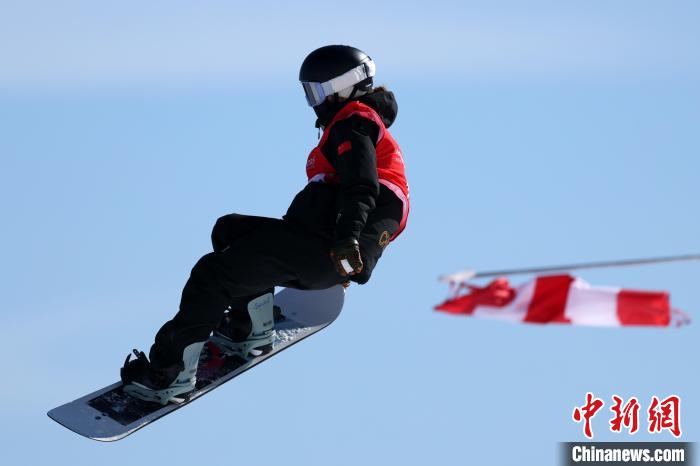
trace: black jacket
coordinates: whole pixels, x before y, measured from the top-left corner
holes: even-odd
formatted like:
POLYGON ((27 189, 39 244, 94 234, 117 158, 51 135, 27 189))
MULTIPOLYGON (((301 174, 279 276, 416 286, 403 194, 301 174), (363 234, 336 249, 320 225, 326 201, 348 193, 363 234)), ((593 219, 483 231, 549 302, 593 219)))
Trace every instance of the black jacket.
MULTIPOLYGON (((368 222, 390 218, 400 222, 402 214, 402 203, 390 190, 378 182, 375 146, 379 129, 374 121, 354 115, 346 119, 334 123, 324 144, 320 149, 339 175, 341 183, 337 185, 317 182, 309 183, 293 200, 284 219, 304 229, 338 241, 350 238, 358 239, 368 222), (339 156, 336 151, 339 144, 345 141, 351 141, 352 149, 339 156)), ((392 92, 385 91, 377 91, 356 99, 376 110, 387 128, 394 122, 397 114, 397 104, 392 92)), ((340 111, 349 101, 340 105, 334 112, 340 111)))

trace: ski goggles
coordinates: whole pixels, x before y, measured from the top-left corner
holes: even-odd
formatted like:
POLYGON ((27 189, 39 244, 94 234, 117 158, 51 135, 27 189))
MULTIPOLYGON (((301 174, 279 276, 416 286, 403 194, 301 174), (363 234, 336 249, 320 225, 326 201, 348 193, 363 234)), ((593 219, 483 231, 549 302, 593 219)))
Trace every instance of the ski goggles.
POLYGON ((337 77, 325 82, 301 82, 306 96, 307 102, 309 106, 314 107, 322 103, 327 97, 374 76, 376 67, 374 63, 371 59, 337 77))

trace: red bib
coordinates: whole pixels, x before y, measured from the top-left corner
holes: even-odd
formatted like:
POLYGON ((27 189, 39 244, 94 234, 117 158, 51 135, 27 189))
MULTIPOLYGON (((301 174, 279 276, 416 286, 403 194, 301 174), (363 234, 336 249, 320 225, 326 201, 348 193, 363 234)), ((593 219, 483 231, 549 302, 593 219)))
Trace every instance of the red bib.
MULTIPOLYGON (((356 114, 377 124, 379 132, 376 148, 377 174, 379 182, 388 188, 402 201, 403 207, 402 217, 398 231, 393 235, 392 241, 402 232, 405 227, 409 211, 409 189, 405 175, 404 162, 400 148, 385 126, 382 120, 373 108, 358 101, 352 101, 341 109, 325 129, 323 135, 318 144, 311 152, 307 160, 306 171, 309 182, 317 182, 340 183, 339 175, 320 149, 326 142, 334 124, 356 114)), ((337 149, 339 156, 351 149, 350 140, 340 144, 337 149)))

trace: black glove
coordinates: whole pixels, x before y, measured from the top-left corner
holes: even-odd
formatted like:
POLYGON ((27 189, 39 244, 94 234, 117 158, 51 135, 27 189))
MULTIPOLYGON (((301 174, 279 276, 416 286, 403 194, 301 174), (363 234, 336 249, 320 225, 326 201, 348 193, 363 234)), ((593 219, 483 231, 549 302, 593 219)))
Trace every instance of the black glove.
POLYGON ((361 272, 363 268, 363 264, 360 253, 359 242, 353 238, 348 238, 336 242, 331 249, 330 256, 337 270, 341 276, 353 275, 361 272))

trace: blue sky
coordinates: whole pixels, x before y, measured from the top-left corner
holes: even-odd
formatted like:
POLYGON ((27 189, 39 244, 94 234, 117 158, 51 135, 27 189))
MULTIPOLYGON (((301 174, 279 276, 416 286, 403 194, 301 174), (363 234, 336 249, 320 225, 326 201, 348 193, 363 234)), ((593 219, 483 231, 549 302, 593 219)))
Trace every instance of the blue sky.
MULTIPOLYGON (((684 440, 698 438, 697 323, 681 329, 603 329, 519 326, 443 315, 430 310, 447 292, 436 276, 466 267, 481 269, 698 252, 698 126, 700 107, 699 7, 693 2, 384 2, 364 8, 328 2, 238 4, 226 2, 25 2, 0 3, 0 201, 3 268, 0 272, 0 347, 7 356, 4 395, 0 400, 2 455, 5 464, 119 464, 151 460, 186 465, 216 451, 238 463, 266 464, 556 464, 558 441, 582 440, 581 427, 570 421, 571 410, 590 390, 601 398, 680 394, 684 440), (316 139, 313 116, 296 81, 299 63, 311 49, 329 43, 350 43, 366 50, 378 63, 378 81, 394 89, 401 109, 393 131, 405 154, 412 191, 412 212, 406 232, 389 248, 369 285, 351 287, 343 314, 333 326, 183 410, 117 444, 95 444, 66 431, 45 418, 46 410, 114 381, 131 347, 148 348, 158 327, 174 313, 190 267, 209 249, 209 231, 217 217, 230 211, 279 217, 305 181, 304 162, 316 139)), ((697 264, 586 272, 581 275, 591 283, 670 290, 674 305, 697 317, 697 264)), ((606 433, 607 412, 594 420, 596 440, 629 440, 629 436, 606 433)), ((638 433, 633 439, 672 440, 672 436, 638 433)))

